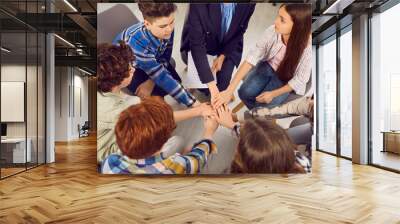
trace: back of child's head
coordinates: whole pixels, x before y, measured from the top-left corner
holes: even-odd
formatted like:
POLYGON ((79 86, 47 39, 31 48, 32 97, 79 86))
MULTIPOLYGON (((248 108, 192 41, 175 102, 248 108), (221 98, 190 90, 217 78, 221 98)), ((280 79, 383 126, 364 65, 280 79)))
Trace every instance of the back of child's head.
POLYGON ((114 45, 106 43, 102 44, 98 46, 97 59, 97 80, 98 90, 104 92, 110 92, 113 87, 120 85, 125 78, 129 77, 129 71, 131 64, 135 61, 135 57, 131 47, 121 40, 118 45, 114 45))
POLYGON ((115 129, 116 141, 123 154, 126 155, 132 159, 141 159, 149 157, 153 155, 160 150, 164 143, 167 142, 176 126, 173 115, 173 112, 170 106, 159 97, 150 97, 145 99, 139 104, 133 105, 122 111, 116 124, 115 129))
POLYGON ((241 127, 240 132, 240 137, 235 157, 230 169, 232 173, 302 173, 305 171, 296 163, 295 154, 296 147, 289 138, 285 130, 272 121, 264 118, 257 118, 253 119, 247 119, 241 127))

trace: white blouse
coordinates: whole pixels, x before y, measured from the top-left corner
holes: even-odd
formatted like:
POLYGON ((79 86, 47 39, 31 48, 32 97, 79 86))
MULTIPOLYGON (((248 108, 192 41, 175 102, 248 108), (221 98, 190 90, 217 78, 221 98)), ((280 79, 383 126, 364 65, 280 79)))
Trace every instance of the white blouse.
MULTIPOLYGON (((282 47, 285 47, 284 43, 283 43, 281 34, 276 33, 274 24, 265 30, 261 38, 257 42, 250 50, 245 60, 254 66, 260 61, 269 61, 276 56, 282 47)), ((306 85, 309 80, 311 75, 312 63, 312 54, 311 37, 307 46, 304 50, 295 71, 292 79, 288 81, 288 85, 299 95, 304 95, 306 90, 306 85)))

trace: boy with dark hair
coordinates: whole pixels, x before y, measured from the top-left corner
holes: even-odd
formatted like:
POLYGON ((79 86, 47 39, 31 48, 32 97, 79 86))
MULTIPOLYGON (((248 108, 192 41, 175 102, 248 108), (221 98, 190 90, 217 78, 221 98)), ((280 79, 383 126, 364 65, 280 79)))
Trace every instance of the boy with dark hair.
POLYGON ((170 63, 173 44, 176 5, 172 3, 154 3, 149 2, 145 3, 138 3, 139 8, 144 18, 144 22, 142 22, 132 25, 116 36, 114 44, 121 40, 125 41, 133 50, 136 57, 136 71, 133 80, 127 88, 133 93, 142 98, 152 95, 163 97, 168 94, 174 98, 179 102, 189 107, 199 105, 195 98, 180 84, 181 80, 174 68, 170 63))

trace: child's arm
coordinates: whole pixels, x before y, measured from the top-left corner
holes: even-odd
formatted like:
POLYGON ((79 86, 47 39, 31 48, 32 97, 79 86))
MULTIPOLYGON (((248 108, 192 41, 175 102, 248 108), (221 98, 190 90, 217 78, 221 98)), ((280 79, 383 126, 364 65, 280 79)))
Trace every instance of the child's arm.
MULTIPOLYGON (((161 88, 177 101, 189 107, 196 105, 196 100, 193 95, 188 92, 178 81, 173 78, 169 70, 165 66, 164 64, 157 60, 156 56, 156 52, 153 52, 147 48, 147 46, 143 44, 139 44, 135 42, 129 42, 127 33, 128 33, 126 28, 124 31, 118 34, 115 38, 113 42, 114 44, 121 40, 125 41, 132 49, 135 55, 136 59, 136 67, 142 69, 157 86, 161 88)), ((170 46, 167 47, 166 52, 164 56, 168 57, 169 53, 172 48, 172 42, 169 42, 170 46)))
POLYGON ((199 106, 183 110, 178 111, 174 111, 174 118, 175 122, 178 122, 193 118, 199 116, 211 116, 214 112, 211 106, 204 103, 199 106))
POLYGON ((283 94, 291 92, 293 89, 287 84, 279 88, 272 91, 266 91, 262 93, 256 97, 256 101, 262 103, 271 103, 274 98, 279 96, 283 94))
POLYGON ((218 123, 227 128, 232 130, 234 134, 235 137, 239 137, 240 135, 240 123, 233 120, 233 117, 231 112, 229 108, 224 104, 224 105, 217 109, 217 119, 218 123))
POLYGON ((140 55, 138 52, 140 51, 135 51, 135 55, 138 61, 138 67, 146 72, 156 85, 161 88, 176 100, 181 103, 187 105, 185 106, 190 107, 197 101, 178 81, 174 79, 170 73, 167 68, 165 68, 163 64, 159 63, 156 59, 154 54, 149 52, 145 55, 140 55))
POLYGON ((201 23, 201 19, 200 11, 201 8, 206 7, 202 4, 189 4, 189 11, 187 19, 187 23, 186 25, 190 26, 190 33, 189 31, 188 36, 190 43, 190 50, 196 69, 198 72, 200 80, 202 83, 206 84, 215 82, 207 57, 206 38, 206 32, 203 28, 201 23))
POLYGON ((293 88, 289 85, 287 84, 279 88, 272 91, 274 98, 284 94, 287 93, 291 93, 289 92, 293 91, 293 88))
POLYGON ((293 114, 300 115, 304 115, 308 113, 309 105, 310 107, 311 100, 306 97, 302 97, 295 100, 289 102, 285 104, 275 107, 271 109, 262 107, 252 109, 250 112, 253 117, 256 116, 265 116, 284 115, 288 115, 293 114))
POLYGON ((237 123, 238 122, 233 121, 232 113, 228 107, 224 103, 224 105, 217 109, 217 119, 218 123, 225 127, 229 129, 233 129, 237 123))
MULTIPOLYGON (((287 114, 306 115, 308 112, 311 101, 306 97, 301 97, 301 98, 291 101, 284 105, 286 106, 285 111, 287 114)), ((276 113, 273 108, 271 111, 271 112, 276 113)))
POLYGON ((206 165, 208 157, 211 153, 217 153, 217 148, 214 142, 211 140, 213 135, 218 127, 218 123, 214 119, 210 118, 204 118, 204 129, 203 140, 195 144, 192 148, 190 152, 185 155, 177 155, 170 157, 162 162, 165 167, 171 171, 176 174, 194 174, 199 173, 201 169, 206 165))
POLYGON ((171 171, 176 174, 198 174, 202 168, 207 164, 208 156, 212 153, 217 153, 217 148, 215 144, 212 140, 208 139, 204 139, 193 145, 191 151, 185 155, 176 154, 175 156, 170 157, 162 162, 165 167, 171 171))
POLYGON ((242 79, 247 76, 248 72, 254 67, 253 65, 246 61, 244 61, 239 67, 234 76, 227 89, 221 92, 217 97, 213 103, 214 108, 219 108, 224 104, 228 104, 231 99, 237 87, 240 83, 242 79))

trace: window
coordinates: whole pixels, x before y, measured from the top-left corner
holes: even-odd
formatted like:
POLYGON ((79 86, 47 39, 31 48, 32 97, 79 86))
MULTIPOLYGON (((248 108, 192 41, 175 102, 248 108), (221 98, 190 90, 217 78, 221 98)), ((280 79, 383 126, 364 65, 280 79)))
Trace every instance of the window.
POLYGON ((373 15, 371 19, 371 76, 370 119, 372 123, 370 127, 372 146, 371 153, 372 164, 381 166, 400 171, 400 141, 397 141, 400 137, 395 138, 388 142, 384 138, 386 132, 392 135, 391 131, 400 131, 400 64, 398 58, 398 52, 400 52, 400 44, 398 44, 400 37, 400 32, 396 28, 400 19, 400 6, 399 4, 381 13, 373 15), (396 154, 396 150, 389 150, 385 144, 394 143, 394 149, 399 149, 396 154))
POLYGON ((351 26, 350 26, 344 30, 340 37, 340 154, 345 157, 352 158, 352 37, 351 26))
MULTIPOLYGON (((1 49, 0 66, 1 73, 0 78, 1 83, 0 88, 2 94, 1 98, 8 97, 8 104, 3 100, 0 106, 1 114, 6 114, 9 118, 2 116, 0 123, 7 129, 2 135, 2 140, 0 146, 0 179, 4 178, 37 166, 41 164, 45 163, 45 57, 46 59, 45 47, 46 41, 45 34, 29 26, 7 14, 0 12, 0 17, 10 22, 2 24, 0 34, 0 45, 1 49), (10 109, 13 104, 18 104, 19 111, 14 111, 10 109), (14 103, 10 99, 10 94, 16 95, 14 103)), ((9 6, 15 9, 22 16, 26 13, 38 13, 43 11, 44 1, 26 2, 1 2, 1 6, 9 6)))
POLYGON ((318 142, 317 148, 320 150, 332 153, 336 153, 336 136, 337 131, 336 124, 336 63, 336 36, 333 36, 324 43, 320 44, 318 48, 318 89, 317 96, 318 118, 317 124, 318 142))

